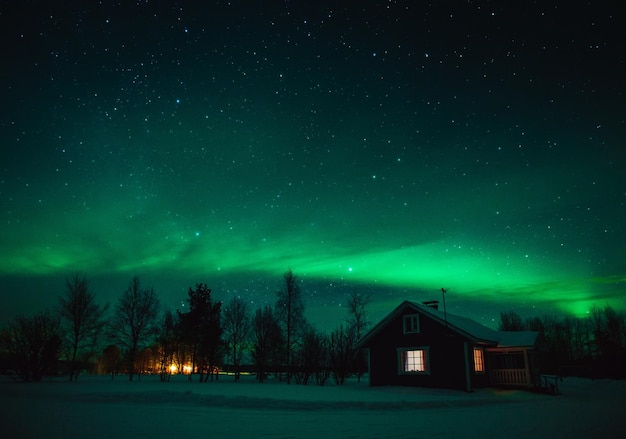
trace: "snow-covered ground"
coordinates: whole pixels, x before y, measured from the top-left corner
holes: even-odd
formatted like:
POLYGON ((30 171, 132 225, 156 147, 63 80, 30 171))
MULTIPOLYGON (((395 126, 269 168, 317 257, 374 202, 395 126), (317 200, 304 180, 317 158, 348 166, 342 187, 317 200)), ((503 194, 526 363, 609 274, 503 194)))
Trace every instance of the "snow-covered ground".
POLYGON ((157 376, 143 376, 140 382, 130 382, 123 376, 115 378, 81 376, 76 384, 54 379, 34 384, 16 383, 0 377, 0 436, 8 438, 170 438, 174 439, 208 437, 231 438, 450 438, 533 438, 624 437, 626 429, 626 381, 592 380, 569 378, 560 383, 561 394, 556 396, 536 394, 523 391, 484 389, 469 393, 457 391, 400 387, 368 387, 366 383, 350 382, 343 386, 289 385, 269 381, 260 385, 249 376, 236 383, 229 377, 221 377, 219 381, 206 383, 188 382, 184 376, 175 376, 170 383, 160 383, 157 376))

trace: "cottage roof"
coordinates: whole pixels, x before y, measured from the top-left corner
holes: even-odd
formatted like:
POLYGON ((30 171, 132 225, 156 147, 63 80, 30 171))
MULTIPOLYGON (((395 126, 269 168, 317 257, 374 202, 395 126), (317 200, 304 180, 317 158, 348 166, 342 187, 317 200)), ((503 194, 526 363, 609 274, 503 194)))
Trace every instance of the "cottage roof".
POLYGON ((539 333, 534 331, 497 331, 500 336, 498 343, 498 347, 526 347, 535 346, 539 335, 539 333))
POLYGON ((358 343, 359 347, 367 345, 369 341, 392 321, 402 314, 413 311, 426 316, 444 325, 446 325, 453 331, 477 343, 482 343, 496 347, 525 347, 534 346, 537 340, 538 333, 533 331, 497 331, 489 328, 473 320, 452 314, 443 312, 416 302, 406 301, 402 303, 370 330, 358 343))

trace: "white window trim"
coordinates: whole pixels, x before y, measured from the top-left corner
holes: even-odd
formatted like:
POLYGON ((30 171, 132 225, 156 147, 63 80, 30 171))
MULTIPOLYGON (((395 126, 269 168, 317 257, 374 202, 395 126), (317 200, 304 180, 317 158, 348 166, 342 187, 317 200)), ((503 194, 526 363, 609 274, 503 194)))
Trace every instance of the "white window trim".
POLYGON ((406 334, 415 334, 420 333, 420 321, 419 314, 405 314, 407 315, 403 315, 402 321, 403 327, 403 333, 406 334), (408 330, 407 327, 407 320, 412 319, 415 318, 417 328, 414 330, 408 330))
POLYGON ((397 355, 398 375, 430 375, 430 354, 428 346, 419 346, 417 347, 405 347, 397 348, 397 355), (425 352, 425 371, 405 371, 404 368, 402 354, 409 351, 415 351, 417 350, 421 350, 425 352))

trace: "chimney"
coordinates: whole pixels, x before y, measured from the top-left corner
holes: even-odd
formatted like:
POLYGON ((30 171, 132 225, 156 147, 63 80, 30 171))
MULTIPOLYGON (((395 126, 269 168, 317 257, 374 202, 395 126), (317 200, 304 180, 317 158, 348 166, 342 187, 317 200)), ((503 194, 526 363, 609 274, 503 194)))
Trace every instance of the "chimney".
POLYGON ((421 303, 427 307, 432 308, 436 310, 438 310, 439 302, 438 300, 434 300, 430 301, 426 301, 421 303))

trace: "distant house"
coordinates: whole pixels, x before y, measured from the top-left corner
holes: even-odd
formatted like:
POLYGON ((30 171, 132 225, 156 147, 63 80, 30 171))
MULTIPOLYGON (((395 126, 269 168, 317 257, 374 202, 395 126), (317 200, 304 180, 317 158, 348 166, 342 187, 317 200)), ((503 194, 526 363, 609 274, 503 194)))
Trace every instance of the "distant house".
POLYGON ((369 380, 371 386, 398 385, 460 389, 470 391, 475 388, 494 386, 532 387, 538 378, 538 357, 537 346, 539 333, 529 331, 513 332, 492 330, 472 320, 440 311, 436 301, 423 304, 405 301, 375 326, 360 340, 358 346, 368 349, 369 363, 369 380))

